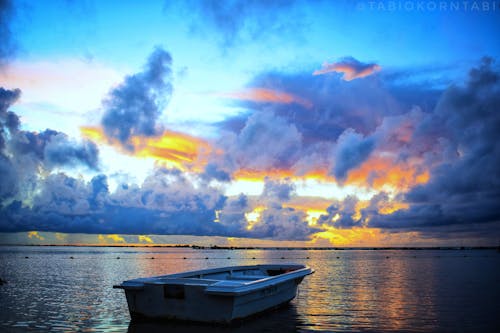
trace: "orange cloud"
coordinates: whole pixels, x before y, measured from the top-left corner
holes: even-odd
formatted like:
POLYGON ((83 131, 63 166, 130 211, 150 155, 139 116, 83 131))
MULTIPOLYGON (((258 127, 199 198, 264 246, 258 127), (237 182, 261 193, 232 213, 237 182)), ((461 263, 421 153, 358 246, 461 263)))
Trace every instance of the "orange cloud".
POLYGON ((138 242, 141 243, 143 242, 148 243, 154 243, 154 242, 149 236, 143 235, 138 235, 138 242))
POLYGON ((111 240, 116 243, 126 243, 125 239, 122 237, 116 234, 109 234, 111 235, 107 235, 106 238, 111 240))
POLYGON ((263 206, 256 206, 252 211, 245 213, 245 218, 247 222, 246 230, 252 230, 253 226, 260 221, 261 215, 261 213, 267 208, 263 206))
POLYGON ((426 183, 429 179, 429 171, 422 168, 420 160, 410 160, 406 162, 395 162, 392 158, 378 155, 371 157, 358 168, 350 171, 347 177, 346 184, 355 185, 365 187, 371 187, 377 190, 381 190, 385 187, 390 187, 401 191, 405 191, 416 185, 426 183))
POLYGON ((46 239, 37 232, 39 231, 31 231, 29 232, 28 232, 27 236, 29 237, 27 238, 34 239, 42 240, 46 239))
POLYGON ((243 169, 236 170, 233 174, 234 179, 241 180, 246 180, 255 181, 262 180, 266 177, 272 179, 280 179, 289 178, 293 180, 296 179, 309 179, 330 180, 334 179, 328 174, 328 170, 325 168, 321 168, 313 170, 308 171, 302 174, 297 174, 296 170, 290 169, 279 169, 261 170, 247 169, 241 168, 243 169))
POLYGON ((375 228, 355 227, 348 229, 337 229, 337 228, 328 226, 327 230, 316 233, 312 237, 312 243, 317 243, 322 241, 320 240, 327 240, 329 244, 327 245, 336 246, 372 246, 375 244, 380 244, 380 229, 375 228))
POLYGON ((83 136, 93 141, 109 144, 125 153, 140 157, 148 158, 148 157, 156 159, 160 164, 164 164, 168 167, 175 167, 182 170, 191 169, 197 171, 201 171, 206 164, 209 156, 213 151, 209 143, 201 139, 183 133, 167 130, 162 133, 162 135, 153 137, 135 136, 131 136, 130 143, 134 149, 132 151, 125 149, 119 141, 115 139, 108 138, 100 127, 81 127, 80 129, 83 136))
POLYGON ((396 211, 409 208, 409 204, 401 202, 396 202, 390 201, 388 202, 383 202, 379 203, 378 208, 378 213, 383 215, 387 215, 391 214, 396 211))
POLYGON ((264 88, 249 88, 247 89, 230 92, 217 93, 216 95, 225 98, 242 100, 246 100, 256 102, 268 102, 284 104, 290 104, 295 103, 303 106, 306 108, 312 108, 313 104, 309 101, 303 98, 287 93, 275 90, 264 88))
POLYGON ((337 62, 329 63, 325 62, 322 67, 322 68, 313 72, 313 75, 320 75, 332 72, 344 73, 342 79, 346 81, 350 81, 354 79, 361 78, 368 76, 382 69, 379 65, 373 63, 369 64, 365 64, 360 62, 353 58, 349 57, 337 62))
POLYGON ((397 246, 407 246, 411 244, 416 246, 421 245, 419 241, 421 237, 419 232, 386 233, 382 229, 365 227, 355 227, 348 229, 336 229, 338 228, 328 226, 326 230, 314 234, 310 243, 313 246, 341 246, 364 247, 397 246))

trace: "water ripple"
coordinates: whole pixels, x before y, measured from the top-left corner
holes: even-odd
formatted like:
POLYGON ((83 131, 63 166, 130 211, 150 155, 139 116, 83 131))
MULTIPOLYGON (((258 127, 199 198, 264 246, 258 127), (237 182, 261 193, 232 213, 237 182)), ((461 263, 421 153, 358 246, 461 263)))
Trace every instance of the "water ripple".
POLYGON ((361 331, 378 332, 477 332, 500 332, 500 320, 497 315, 500 304, 500 255, 494 251, 366 251, 247 250, 201 250, 166 248, 142 248, 0 247, 0 277, 9 283, 0 286, 0 332, 75 332, 119 332, 202 331, 253 332, 259 331, 300 332, 326 331, 345 332, 361 331), (317 271, 301 283, 297 298, 286 308, 231 327, 198 326, 194 324, 164 323, 131 323, 123 291, 112 289, 112 285, 131 278, 172 273, 180 271, 231 265, 290 262, 306 263, 317 271))

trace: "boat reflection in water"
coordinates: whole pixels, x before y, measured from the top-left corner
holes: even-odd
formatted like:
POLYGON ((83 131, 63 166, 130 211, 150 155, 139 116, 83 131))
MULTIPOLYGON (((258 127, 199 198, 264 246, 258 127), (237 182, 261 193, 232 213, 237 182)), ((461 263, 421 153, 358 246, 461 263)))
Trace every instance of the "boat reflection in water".
POLYGON ((210 324, 176 321, 130 321, 128 329, 128 333, 163 333, 167 332, 190 333, 194 332, 215 333, 220 332, 243 333, 266 332, 297 332, 298 327, 304 327, 304 323, 300 321, 300 317, 297 312, 296 307, 292 302, 277 309, 256 315, 241 321, 236 322, 228 325, 210 324))

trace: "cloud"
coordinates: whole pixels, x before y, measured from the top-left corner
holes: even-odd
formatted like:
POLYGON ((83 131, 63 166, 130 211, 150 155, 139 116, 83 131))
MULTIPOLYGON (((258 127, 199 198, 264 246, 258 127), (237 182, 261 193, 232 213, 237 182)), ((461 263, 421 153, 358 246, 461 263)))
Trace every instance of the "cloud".
POLYGON ((263 103, 267 102, 271 103, 290 104, 295 103, 300 105, 308 109, 312 108, 313 106, 311 102, 298 96, 294 95, 281 91, 264 88, 259 88, 255 87, 237 91, 216 93, 215 95, 224 98, 248 101, 259 103, 263 103))
POLYGON ((15 45, 13 36, 10 25, 12 19, 14 14, 14 7, 10 0, 2 0, 0 3, 0 41, 1 39, 0 47, 0 68, 5 64, 8 59, 12 56, 15 50, 15 45))
POLYGON ((334 159, 333 175, 339 180, 345 180, 348 171, 359 166, 367 159, 374 149, 375 143, 373 138, 369 137, 365 137, 351 129, 347 129, 338 139, 334 159))
POLYGON ((500 171, 497 167, 500 161, 500 152, 498 143, 500 139, 500 134, 498 130, 500 123, 500 116, 498 112, 500 85, 500 72, 493 67, 492 59, 485 58, 478 68, 474 68, 470 72, 468 81, 465 87, 453 86, 447 90, 439 104, 435 113, 419 130, 420 135, 428 134, 433 136, 439 127, 442 131, 441 142, 444 142, 443 163, 433 170, 435 181, 428 185, 429 191, 422 192, 422 188, 416 189, 413 194, 415 198, 429 196, 433 197, 449 195, 460 195, 465 204, 467 195, 471 193, 482 194, 489 197, 496 194, 500 180, 500 171), (431 193, 436 186, 441 189, 439 193, 431 193))
POLYGON ((434 148, 423 155, 431 168, 429 182, 411 188, 405 196, 407 203, 411 206, 406 210, 402 210, 390 215, 374 218, 371 224, 385 228, 419 228, 463 224, 492 223, 500 220, 497 207, 500 196, 500 171, 498 167, 500 163, 500 133, 498 129, 500 125, 500 116, 497 109, 500 104, 500 71, 494 67, 492 59, 484 58, 478 67, 471 69, 466 85, 454 85, 446 90, 435 110, 419 123, 414 134, 414 140, 422 140, 434 148))
POLYGON ((17 173, 14 166, 9 159, 2 154, 0 154, 0 173, 2 176, 0 180, 0 202, 7 198, 13 197, 18 191, 18 181, 19 181, 17 173))
POLYGON ((280 202, 282 193, 270 193, 270 187, 286 187, 285 183, 272 182, 268 182, 268 192, 263 192, 260 197, 252 201, 246 196, 242 194, 237 197, 228 198, 223 208, 219 213, 219 223, 225 227, 232 236, 272 239, 279 240, 308 240, 309 236, 318 231, 318 229, 309 226, 306 219, 306 214, 302 211, 287 207, 283 207, 280 202))
POLYGON ((92 210, 101 210, 107 202, 109 194, 109 188, 107 179, 106 175, 101 174, 93 177, 90 182, 89 187, 90 185, 89 198, 88 196, 89 208, 92 210))
MULTIPOLYGON (((244 127, 247 120, 256 112, 272 112, 295 126, 304 137, 303 144, 312 145, 321 142, 334 142, 346 129, 351 128, 364 135, 368 135, 378 127, 386 116, 392 116, 406 113, 412 106, 412 102, 406 100, 406 90, 400 88, 395 94, 392 82, 387 82, 378 77, 369 77, 364 80, 357 80, 346 82, 336 77, 322 75, 318 76, 312 76, 308 73, 302 72, 286 74, 278 72, 265 72, 258 75, 247 84, 251 86, 261 87, 266 89, 284 91, 293 96, 298 96, 312 103, 313 107, 309 109, 295 103, 287 104, 274 103, 273 105, 239 101, 238 106, 246 109, 247 113, 227 120, 218 125, 223 129, 238 132, 244 127)), ((414 89, 413 85, 407 89, 414 89)))
MULTIPOLYGON (((306 112, 299 106, 275 104, 268 106, 240 103, 248 109, 247 118, 239 118, 240 125, 220 126, 232 134, 224 137, 227 164, 233 171, 232 178, 265 179, 266 175, 273 175, 273 180, 312 174, 312 170, 329 170, 345 186, 355 186, 372 192, 372 200, 362 200, 352 196, 332 203, 327 214, 318 219, 320 228, 379 228, 384 232, 416 231, 426 233, 439 226, 496 223, 500 218, 494 207, 498 205, 500 177, 497 167, 500 163, 498 144, 500 121, 496 110, 500 104, 500 73, 492 59, 486 58, 476 67, 471 70, 465 84, 457 83, 450 86, 436 100, 436 90, 425 89, 419 92, 424 104, 411 106, 406 89, 418 89, 418 85, 402 86, 383 77, 358 80, 346 83, 333 77, 315 76, 309 78, 302 74, 285 75, 277 73, 264 73, 251 83, 271 89, 277 87, 293 94, 299 92, 314 103, 314 108, 306 112), (280 153, 285 151, 290 146, 290 153, 280 153), (319 131, 318 123, 325 128, 319 131)), ((287 198, 286 194, 273 202, 274 196, 263 196, 259 206, 251 205, 244 210, 261 221, 266 213, 279 208, 287 198)), ((231 216, 241 219, 243 214, 232 209, 231 216)), ((265 193, 273 193, 268 189, 280 190, 267 183, 265 193)), ((256 233, 258 222, 251 222, 251 230, 256 233)))
POLYGON ((14 113, 8 110, 12 105, 17 102, 21 95, 21 91, 17 89, 10 90, 0 87, 0 149, 4 148, 6 137, 5 129, 7 129, 11 134, 15 134, 19 127, 20 122, 18 116, 14 113))
POLYGON ((29 232, 28 232, 27 236, 29 237, 27 238, 34 239, 42 240, 46 239, 42 236, 36 231, 31 231, 29 232))
MULTIPOLYGON (((34 196, 31 206, 25 205, 16 199, 0 209, 0 232, 14 232, 35 230, 69 233, 112 234, 137 234, 192 235, 238 237, 258 237, 272 239, 297 239, 304 240, 317 230, 308 226, 304 212, 282 207, 279 201, 292 195, 293 186, 280 182, 269 182, 266 192, 258 199, 266 204, 252 229, 248 227, 247 213, 256 208, 244 194, 238 197, 228 198, 217 188, 208 186, 197 188, 181 172, 164 169, 158 169, 140 185, 132 184, 122 184, 115 192, 109 193, 104 175, 97 176, 88 182, 59 173, 47 176, 40 185, 40 189, 34 196)), ((144 237, 140 241, 147 241, 144 237)))
POLYGON ((83 215, 87 213, 90 207, 88 199, 90 190, 86 183, 82 180, 73 178, 62 173, 48 175, 41 184, 40 194, 34 198, 34 206, 38 212, 57 212, 64 215, 83 215))
POLYGON ((110 234, 105 237, 111 240, 115 243, 126 243, 125 239, 122 237, 116 234, 110 234))
POLYGON ((0 203, 7 199, 21 199, 32 198, 34 193, 39 190, 39 182, 44 179, 45 175, 57 168, 71 168, 83 166, 95 171, 98 169, 99 160, 98 155, 99 151, 95 144, 86 140, 79 142, 69 138, 66 134, 48 129, 42 132, 35 132, 20 130, 20 122, 18 116, 8 109, 19 99, 21 93, 19 89, 9 90, 0 87, 0 169, 5 177, 0 179, 0 203))
POLYGON ((136 135, 129 136, 128 143, 125 147, 119 140, 109 140, 102 128, 98 127, 85 126, 80 128, 82 135, 90 140, 103 144, 108 144, 120 150, 121 152, 138 157, 148 157, 156 159, 158 163, 163 164, 168 167, 173 167, 184 170, 192 168, 200 172, 208 162, 208 156, 213 153, 213 149, 208 141, 183 133, 169 130, 165 130, 153 137, 136 135))
POLYGON ((262 196, 266 198, 272 200, 277 200, 280 202, 285 202, 290 200, 295 193, 295 186, 289 179, 279 180, 272 180, 268 178, 265 178, 264 190, 263 191, 262 196))
POLYGON ((122 184, 116 192, 108 192, 105 176, 97 176, 88 182, 70 177, 62 173, 50 174, 39 184, 40 190, 34 194, 33 203, 29 206, 16 200, 4 205, 0 211, 0 230, 4 232, 38 230, 73 233, 114 234, 146 234, 229 235, 215 220, 215 211, 222 208, 225 198, 216 188, 206 187, 203 191, 198 189, 180 173, 158 168, 141 186, 122 184))
POLYGON ((73 166, 83 164, 92 169, 98 169, 98 149, 95 143, 87 140, 79 144, 71 140, 63 133, 59 133, 52 138, 47 144, 44 150, 44 155, 49 167, 53 165, 69 165, 73 166))
POLYGON ((360 209, 357 205, 361 203, 356 196, 347 196, 344 200, 340 201, 336 201, 330 205, 327 209, 327 215, 321 215, 318 220, 318 224, 324 224, 334 226, 338 228, 342 228, 363 227, 363 221, 362 216, 360 213, 360 209))
POLYGON ((206 180, 210 180, 214 179, 223 182, 229 182, 231 179, 231 174, 223 169, 217 162, 212 162, 208 164, 207 164, 204 171, 201 176, 206 180))
POLYGON ((322 69, 313 71, 313 75, 321 75, 326 74, 332 72, 343 73, 342 79, 346 81, 350 81, 356 79, 365 77, 373 74, 376 72, 381 70, 380 66, 374 63, 363 63, 359 61, 352 57, 343 57, 340 61, 331 63, 324 63, 322 69))
POLYGON ((172 72, 171 67, 172 59, 169 53, 160 48, 156 48, 149 57, 146 66, 142 72, 126 77, 122 83, 110 91, 107 97, 103 100, 104 114, 101 122, 107 136, 112 139, 116 139, 129 148, 133 149, 129 141, 132 136, 154 136, 160 134, 162 130, 158 120, 164 108, 169 101, 172 91, 171 76, 172 72))
POLYGON ((367 188, 382 189, 385 183, 395 188, 399 186, 405 189, 428 180, 429 176, 425 153, 437 149, 427 138, 418 138, 412 135, 428 113, 432 113, 437 103, 437 91, 418 85, 400 84, 384 76, 380 76, 346 82, 335 76, 313 76, 303 72, 287 74, 276 72, 265 72, 255 77, 248 85, 283 91, 295 96, 302 96, 314 105, 310 110, 299 105, 274 103, 265 105, 239 100, 237 106, 247 111, 218 124, 223 135, 216 146, 225 152, 224 164, 218 168, 228 172, 232 169, 232 178, 261 179, 265 177, 319 177, 323 179, 333 176, 339 181, 367 188), (415 94, 422 97, 423 105, 413 105, 415 94), (255 144, 244 145, 247 141, 255 144), (287 145, 289 150, 283 149, 287 145))
POLYGON ((226 1, 209 0, 205 1, 187 1, 185 4, 190 15, 193 15, 192 24, 192 31, 198 34, 205 36, 207 29, 215 31, 216 39, 222 47, 228 47, 233 46, 239 42, 249 40, 258 40, 275 35, 281 35, 293 34, 296 38, 303 26, 304 17, 303 12, 299 14, 294 12, 295 1, 274 1, 256 0, 252 1, 236 0, 226 1))
POLYGON ((253 224, 251 230, 254 237, 268 238, 280 240, 307 240, 309 236, 319 230, 309 226, 306 220, 306 214, 300 211, 296 211, 291 208, 284 208, 280 206, 274 206, 272 207, 268 207, 264 210, 263 210, 257 223, 253 224))
POLYGON ((151 244, 155 242, 148 236, 144 235, 139 235, 137 236, 138 238, 138 242, 140 243, 144 242, 145 243, 149 243, 151 244))
MULTIPOLYGON (((500 75, 492 59, 486 58, 469 73, 468 81, 450 86, 432 106, 409 107, 405 95, 384 77, 374 77, 346 82, 337 77, 324 75, 264 73, 248 84, 271 90, 287 91, 291 96, 303 96, 314 103, 310 110, 297 103, 254 103, 238 98, 238 106, 245 106, 246 112, 238 126, 218 124, 222 135, 210 142, 181 133, 162 129, 155 117, 153 127, 162 130, 147 134, 138 127, 126 127, 126 140, 111 136, 100 126, 81 129, 87 138, 99 143, 106 142, 128 154, 158 159, 157 167, 140 183, 127 183, 124 179, 110 189, 106 174, 97 174, 99 163, 97 145, 88 141, 75 141, 63 133, 51 130, 33 132, 20 130, 17 116, 9 110, 21 92, 13 90, 0 89, 2 142, 0 169, 3 176, 0 181, 0 232, 46 231, 119 235, 150 235, 154 234, 244 237, 286 240, 307 240, 325 237, 354 237, 351 233, 368 234, 374 229, 381 238, 385 233, 416 232, 429 236, 448 226, 461 234, 470 234, 469 225, 491 224, 494 231, 500 220, 497 210, 500 184, 499 115, 500 75), (366 192, 365 196, 346 195, 344 199, 323 198, 322 204, 298 205, 302 198, 297 197, 301 184, 297 179, 336 182, 339 191, 366 192), (225 196, 225 182, 239 179, 260 179, 263 190, 260 195, 225 196), (91 180, 70 176, 64 169, 85 166, 95 175, 91 180)), ((168 84, 162 74, 147 74, 154 65, 133 77, 156 77, 160 83, 151 83, 151 89, 168 84)), ((149 242, 144 236, 132 236, 127 241, 149 242)))
POLYGON ((302 136, 294 125, 289 123, 286 119, 275 115, 271 112, 257 112, 249 117, 244 127, 238 135, 224 138, 221 143, 222 149, 233 158, 235 166, 258 170, 262 170, 279 169, 292 166, 299 157, 302 144, 302 136))
POLYGON ((218 214, 218 222, 233 233, 236 234, 242 234, 245 232, 246 222, 246 213, 252 209, 251 205, 247 196, 243 194, 238 195, 240 196, 231 197, 226 199, 224 205, 218 214))
POLYGON ((10 138, 9 149, 11 153, 17 156, 32 155, 37 163, 49 170, 56 166, 69 166, 84 165, 91 169, 98 169, 98 147, 92 142, 87 140, 80 143, 73 140, 63 133, 48 129, 39 133, 27 131, 20 131, 10 138))

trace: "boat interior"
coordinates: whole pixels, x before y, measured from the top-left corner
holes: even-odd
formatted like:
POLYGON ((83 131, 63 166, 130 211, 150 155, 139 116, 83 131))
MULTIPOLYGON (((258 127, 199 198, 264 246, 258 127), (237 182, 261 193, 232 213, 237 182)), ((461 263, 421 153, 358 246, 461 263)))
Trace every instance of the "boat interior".
POLYGON ((219 282, 225 281, 224 285, 239 285, 254 281, 268 279, 276 276, 294 271, 303 267, 283 266, 276 267, 274 266, 267 266, 257 267, 253 266, 252 268, 229 268, 225 270, 212 269, 200 271, 177 274, 162 276, 146 279, 139 279, 145 282, 157 284, 172 283, 181 283, 209 285, 219 282))

